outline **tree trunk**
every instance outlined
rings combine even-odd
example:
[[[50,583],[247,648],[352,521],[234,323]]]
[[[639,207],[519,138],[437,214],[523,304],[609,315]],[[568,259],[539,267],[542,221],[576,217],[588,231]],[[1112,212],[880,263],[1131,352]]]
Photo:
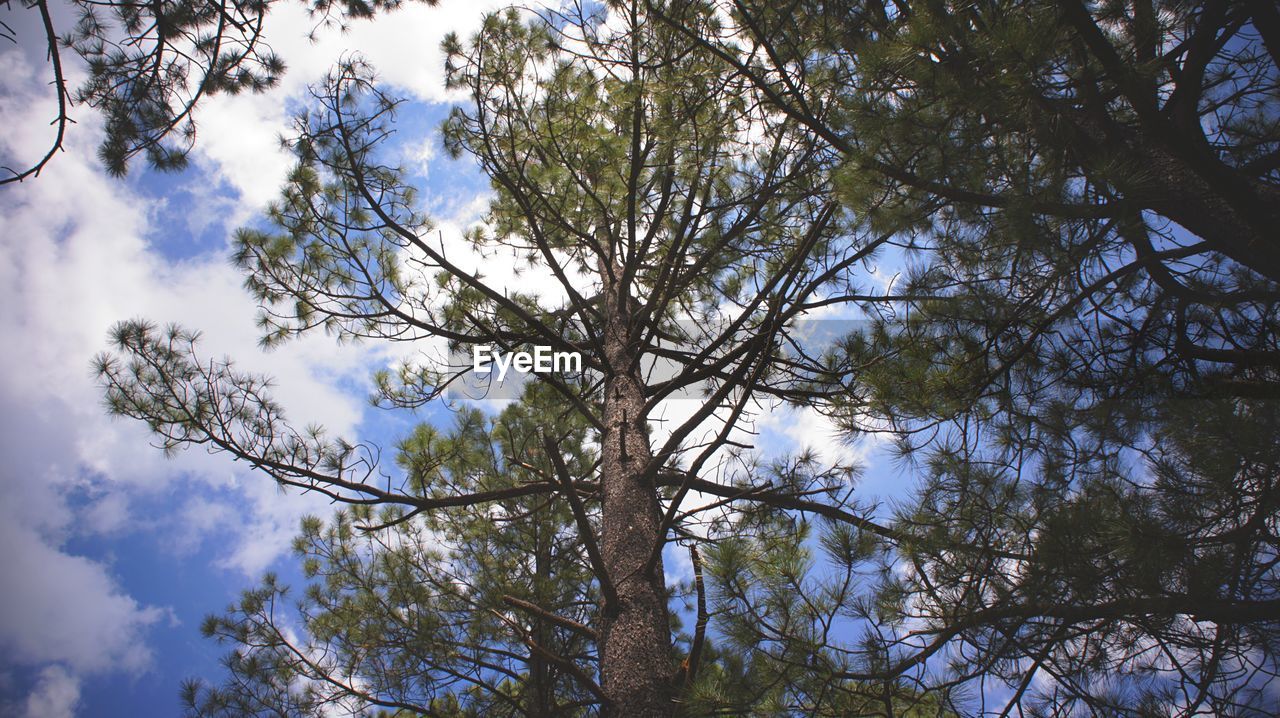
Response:
[[[642,476],[652,455],[643,409],[644,400],[626,315],[630,303],[608,287],[610,280],[606,276],[606,301],[605,354],[613,375],[607,379],[603,407],[605,431],[602,437],[601,480],[603,490],[601,540],[601,555],[617,595],[616,605],[608,606],[602,624],[600,651],[602,687],[610,703],[603,712],[607,716],[647,718],[674,714],[670,681],[670,634],[663,566],[660,557],[650,572],[644,573],[658,535],[661,519],[655,486]]]
[[[1202,162],[1209,168],[1205,171],[1161,146],[1143,148],[1140,155],[1149,174],[1150,192],[1140,187],[1135,194],[1141,203],[1181,225],[1230,258],[1274,281],[1280,282],[1280,245],[1276,240],[1276,228],[1280,218],[1280,192],[1240,176],[1233,177],[1231,168],[1221,166],[1214,177],[1208,170],[1215,170],[1213,159]]]
[[[554,684],[551,666],[539,651],[531,650],[528,658],[532,693],[528,709],[530,718],[552,718],[554,714]],[[535,565],[532,598],[534,603],[541,607],[554,609],[545,589],[550,573],[550,538],[542,525],[535,524],[533,528],[535,543],[534,557]],[[544,649],[555,651],[556,647],[551,643],[552,632],[544,619],[536,615],[533,619],[532,631],[534,642]]]

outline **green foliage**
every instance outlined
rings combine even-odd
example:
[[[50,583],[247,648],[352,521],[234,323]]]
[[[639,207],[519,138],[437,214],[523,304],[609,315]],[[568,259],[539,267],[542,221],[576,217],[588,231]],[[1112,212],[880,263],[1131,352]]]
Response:
[[[913,675],[939,688],[998,678],[1013,693],[1005,710],[1120,715],[1267,714],[1259,693],[1279,672],[1275,655],[1277,512],[1270,482],[1255,483],[1280,436],[1273,414],[1277,386],[1280,258],[1273,237],[1280,210],[1277,16],[1272,3],[1030,2],[993,0],[966,4],[861,2],[711,3],[732,20],[736,33],[701,33],[700,40],[842,157],[833,179],[840,200],[900,246],[902,271],[887,297],[865,301],[871,327],[842,341],[828,358],[847,392],[832,413],[851,433],[891,430],[906,466],[919,470],[923,485],[894,514],[898,566],[873,592],[883,613],[924,627],[890,640],[882,675]]]
[[[373,715],[379,708],[397,715],[580,715],[595,699],[560,667],[542,658],[529,641],[559,657],[588,663],[594,659],[595,641],[589,629],[574,631],[520,607],[520,603],[585,626],[599,597],[566,505],[537,496],[482,506],[460,506],[416,517],[402,509],[354,507],[326,520],[307,518],[293,547],[308,580],[306,590],[291,607],[287,589],[270,576],[221,616],[210,616],[202,632],[235,647],[225,664],[230,678],[222,687],[191,682],[183,692],[189,715],[267,715],[270,709],[292,716],[320,716],[334,710]],[[511,487],[555,470],[541,451],[543,433],[566,437],[563,460],[577,471],[595,460],[580,421],[557,409],[547,392],[536,389],[490,422],[476,411],[463,411],[447,433],[423,427],[402,443],[397,458],[423,494],[458,494]]]
[[[320,328],[344,338],[444,339],[454,348],[543,344],[584,353],[581,376],[549,376],[494,421],[465,409],[450,430],[420,426],[398,445],[399,484],[376,469],[377,450],[289,428],[260,379],[196,357],[193,334],[129,322],[98,365],[111,411],[144,419],[168,449],[200,443],[250,461],[276,479],[355,505],[331,522],[307,521],[297,547],[311,582],[300,600],[296,637],[273,609],[285,593],[270,580],[208,629],[236,645],[227,686],[186,688],[194,713],[390,709],[438,715],[614,713],[611,678],[645,654],[644,675],[623,676],[658,697],[656,713],[776,715],[946,715],[978,712],[999,686],[1009,715],[1261,714],[1276,663],[1277,585],[1277,323],[1275,39],[1266,3],[735,3],[622,3],[526,18],[512,11],[488,17],[474,40],[447,39],[449,86],[470,96],[441,128],[449,152],[474,157],[496,191],[483,225],[467,232],[468,250],[520,264],[520,287],[500,286],[436,237],[386,145],[398,105],[357,59],[340,63],[297,123],[296,168],[269,217],[275,228],[238,234],[236,260],[261,303],[267,344]],[[888,431],[920,483],[913,494],[887,510],[855,501],[857,472],[798,455],[763,464],[735,440],[756,403],[775,399],[824,410],[851,432]],[[793,320],[826,307],[866,313],[869,323],[821,358],[804,354]],[[407,366],[376,377],[382,406],[419,406],[437,397],[453,374]],[[644,603],[649,626],[672,618],[672,633],[605,666],[610,632]],[[683,389],[701,392],[693,417],[661,435],[645,425],[657,403]],[[690,544],[695,579],[661,596],[672,539]],[[858,275],[866,261],[897,261],[902,273],[882,292]],[[688,601],[693,631],[674,627],[668,599]],[[672,364],[671,379],[644,374],[649,356]],[[523,286],[524,276],[548,280],[550,293]],[[652,533],[627,522],[661,518]]]
[[[88,65],[89,77],[75,94],[75,100],[101,111],[106,119],[106,136],[98,153],[110,174],[124,176],[131,158],[142,154],[153,169],[173,172],[185,168],[197,135],[196,108],[206,97],[224,93],[262,92],[276,85],[285,71],[285,61],[272,51],[263,30],[275,0],[218,0],[210,3],[181,0],[160,3],[95,2],[73,0],[80,18],[60,43],[74,50]],[[401,0],[308,0],[307,7],[319,27],[367,18],[402,5]],[[55,79],[59,93],[71,94],[59,74]],[[422,0],[432,6],[437,0]]]

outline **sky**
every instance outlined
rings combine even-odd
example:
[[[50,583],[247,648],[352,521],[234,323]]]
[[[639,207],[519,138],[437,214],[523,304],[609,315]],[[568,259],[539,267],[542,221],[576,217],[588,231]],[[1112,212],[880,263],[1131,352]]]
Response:
[[[297,422],[324,425],[332,435],[389,442],[418,421],[448,422],[448,410],[433,406],[415,415],[388,416],[366,404],[372,371],[393,362],[405,349],[374,344],[340,344],[318,333],[265,352],[258,347],[257,308],[229,259],[230,236],[236,227],[253,224],[277,193],[291,160],[278,144],[306,93],[343,54],[358,50],[376,68],[383,83],[411,100],[398,125],[404,162],[416,172],[426,210],[442,233],[453,238],[483,215],[489,185],[468,160],[448,160],[434,131],[455,98],[444,90],[440,41],[449,30],[469,37],[485,11],[506,5],[490,0],[407,6],[376,20],[306,38],[315,25],[299,4],[275,5],[264,32],[290,68],[280,86],[265,94],[211,97],[198,110],[200,133],[190,168],[178,174],[155,174],[136,164],[125,179],[108,178],[95,157],[102,122],[88,107],[75,107],[66,147],[38,178],[0,189],[0,456],[0,709],[5,716],[174,716],[180,680],[196,675],[217,681],[222,647],[199,637],[202,616],[219,611],[269,570],[297,578],[288,550],[301,516],[333,511],[321,498],[282,490],[223,455],[188,450],[166,460],[140,423],[107,417],[91,368],[114,323],[135,317],[199,330],[207,354],[233,357],[239,367],[275,376],[275,396]],[[15,165],[43,153],[52,135],[53,100],[34,13],[12,3],[0,15],[17,32],[17,43],[0,42],[0,164]],[[761,417],[762,441],[813,443],[833,456],[847,451],[818,417],[775,414]],[[72,86],[84,75],[71,53],[63,54]],[[54,19],[66,26],[69,9],[57,6]]]

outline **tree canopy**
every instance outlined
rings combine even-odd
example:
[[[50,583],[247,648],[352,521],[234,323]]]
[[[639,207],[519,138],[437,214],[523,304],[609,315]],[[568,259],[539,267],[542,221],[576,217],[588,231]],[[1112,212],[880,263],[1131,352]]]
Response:
[[[131,161],[141,156],[150,167],[163,172],[184,169],[198,134],[197,109],[203,99],[213,95],[265,91],[275,86],[286,69],[285,61],[271,49],[266,30],[274,0],[235,0],[150,2],[75,0],[65,2],[77,19],[69,28],[58,25],[63,13],[55,11],[48,0],[18,0],[23,9],[37,13],[48,63],[49,83],[55,92],[54,136],[44,154],[24,166],[5,167],[0,186],[35,177],[63,148],[75,104],[98,110],[107,122],[98,155],[111,175],[124,176]],[[400,6],[402,0],[306,0],[305,5],[318,26],[348,24]],[[73,87],[64,68],[65,50],[69,50],[88,68],[88,77],[80,87]],[[0,20],[0,38],[17,41],[17,34],[9,24]],[[13,0],[4,0],[0,5],[12,10]],[[439,0],[418,0],[433,6]]]
[[[275,610],[286,589],[270,580],[205,629],[236,644],[225,687],[188,686],[192,713],[316,715],[330,705],[441,715],[631,715],[1268,714],[1277,670],[1277,313],[1280,117],[1276,110],[1280,18],[1268,2],[664,3],[638,1],[489,16],[477,38],[447,40],[449,84],[469,97],[440,128],[447,149],[475,159],[495,191],[485,221],[459,245],[436,236],[388,143],[401,105],[357,58],[339,64],[296,122],[295,167],[265,229],[238,233],[236,260],[263,306],[263,340],[273,344],[318,329],[348,338],[520,349],[540,345],[582,354],[582,372],[537,375],[528,394],[491,421],[467,409],[450,432],[421,427],[399,445],[397,470],[379,465],[380,449],[289,425],[260,378],[201,357],[193,331],[126,322],[98,365],[111,410],[145,421],[170,450],[193,444],[231,453],[278,480],[352,505],[331,522],[308,521],[297,548],[315,584],[300,605],[306,640],[292,639]],[[850,434],[888,433],[920,483],[910,495],[883,509],[857,496],[856,467],[825,466],[805,453],[765,459],[750,444],[750,418],[773,401],[824,412]],[[464,369],[408,365],[378,375],[378,403],[400,410],[438,400]],[[798,321],[822,309],[867,318],[826,352],[807,345]],[[494,282],[476,255],[521,264],[521,287]],[[180,113],[125,100],[121,111],[146,113],[142,138]],[[687,420],[654,424],[661,402],[698,394]],[[687,550],[695,579],[673,590],[665,564]],[[886,288],[867,271],[872,260],[902,269]],[[117,169],[137,150],[103,156]]]
[[[952,680],[997,676],[1014,690],[1009,707],[1112,713],[1267,712],[1259,692],[1274,676],[1276,497],[1274,490],[1277,280],[1275,219],[1280,208],[1277,12],[1270,3],[760,3],[717,3],[727,22],[703,31],[685,30],[842,156],[833,178],[842,201],[901,242],[905,262],[894,297],[866,304],[875,327],[845,342],[837,360],[849,387],[837,415],[851,431],[876,430],[890,420],[904,453],[920,466],[925,482],[894,524],[916,534],[914,568],[896,588],[905,614],[928,621],[930,641],[907,650],[890,672],[911,671],[936,651],[959,650]],[[955,553],[950,546],[976,539],[993,547],[986,553]]]

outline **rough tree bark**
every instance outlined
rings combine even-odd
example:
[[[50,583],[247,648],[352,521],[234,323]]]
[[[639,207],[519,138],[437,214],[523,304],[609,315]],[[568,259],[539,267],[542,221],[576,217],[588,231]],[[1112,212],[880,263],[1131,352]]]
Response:
[[[659,537],[661,517],[654,484],[645,474],[653,455],[643,410],[645,404],[630,310],[635,304],[621,285],[621,268],[600,272],[604,280],[605,311],[604,344],[606,364],[610,372],[603,400],[604,430],[601,440],[601,466],[602,502],[601,551],[606,570],[613,583],[617,603],[604,606],[600,650],[602,687],[609,700],[605,715],[645,718],[672,715],[669,648],[670,633],[663,567],[660,558],[646,574],[652,548]]]

